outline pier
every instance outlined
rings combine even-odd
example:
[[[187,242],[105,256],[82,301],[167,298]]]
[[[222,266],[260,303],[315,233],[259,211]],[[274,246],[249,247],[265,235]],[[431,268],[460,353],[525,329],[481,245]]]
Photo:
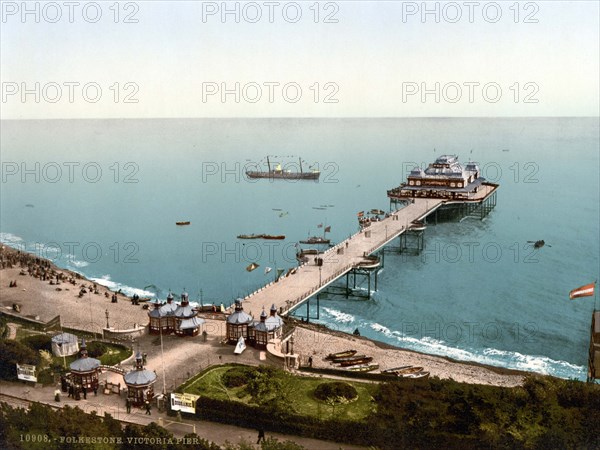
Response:
[[[497,185],[485,182],[476,193],[467,199],[429,198],[418,197],[403,202],[405,206],[392,212],[383,219],[370,225],[317,256],[323,261],[319,264],[318,259],[311,260],[288,272],[286,276],[270,283],[247,296],[243,299],[244,309],[258,315],[262,309],[268,310],[274,304],[281,315],[285,315],[351,271],[369,266],[369,256],[381,249],[397,238],[410,233],[412,222],[424,220],[442,207],[449,207],[469,205],[469,209],[489,212],[495,203]]]

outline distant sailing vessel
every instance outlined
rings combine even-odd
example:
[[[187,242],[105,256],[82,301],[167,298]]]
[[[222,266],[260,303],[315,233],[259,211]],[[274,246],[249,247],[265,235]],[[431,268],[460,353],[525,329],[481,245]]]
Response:
[[[318,180],[320,176],[320,171],[314,169],[308,172],[303,171],[301,158],[299,158],[299,172],[293,172],[289,170],[283,170],[280,163],[272,170],[269,158],[268,156],[267,159],[268,171],[246,171],[246,175],[250,178],[288,179],[297,180]]]

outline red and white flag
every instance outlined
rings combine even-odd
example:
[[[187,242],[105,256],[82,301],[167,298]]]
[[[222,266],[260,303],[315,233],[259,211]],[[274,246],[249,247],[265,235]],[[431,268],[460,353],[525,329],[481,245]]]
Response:
[[[591,283],[572,290],[569,295],[569,296],[571,300],[577,298],[582,297],[593,296],[595,291],[595,286],[596,282]]]

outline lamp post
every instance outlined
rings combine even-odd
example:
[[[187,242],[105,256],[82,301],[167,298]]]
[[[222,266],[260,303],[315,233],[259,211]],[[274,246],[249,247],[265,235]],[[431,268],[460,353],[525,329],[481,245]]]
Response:
[[[106,327],[107,329],[110,328],[109,321],[109,312],[107,308],[105,311],[106,323]]]

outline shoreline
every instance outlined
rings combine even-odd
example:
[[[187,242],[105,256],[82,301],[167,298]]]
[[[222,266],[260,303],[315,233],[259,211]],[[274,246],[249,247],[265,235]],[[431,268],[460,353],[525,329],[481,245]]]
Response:
[[[460,360],[444,355],[439,355],[426,353],[403,347],[399,347],[373,338],[362,336],[355,336],[350,333],[332,329],[322,324],[305,322],[292,318],[296,326],[315,331],[340,337],[347,340],[368,342],[374,345],[381,350],[390,351],[399,351],[413,354],[417,356],[429,357],[442,359],[452,364],[457,364],[485,369],[500,375],[515,376],[537,375],[546,376],[553,376],[551,375],[492,365],[473,361]]]
[[[0,250],[0,292],[2,296],[0,307],[12,310],[11,305],[15,303],[21,304],[21,312],[16,314],[29,318],[37,317],[45,323],[60,314],[63,326],[101,334],[107,320],[112,328],[120,330],[147,325],[147,310],[140,306],[133,306],[129,297],[122,293],[117,294],[118,303],[111,303],[111,297],[115,292],[88,279],[84,275],[69,269],[60,268],[55,263],[2,243]],[[297,332],[297,352],[306,357],[318,354],[314,342],[321,342],[320,351],[328,353],[332,346],[344,351],[350,345],[360,346],[377,355],[376,361],[381,363],[381,369],[393,367],[386,362],[400,359],[404,361],[426,361],[437,369],[431,371],[431,375],[472,383],[514,386],[522,384],[523,376],[537,373],[484,364],[473,361],[456,360],[447,356],[433,355],[395,346],[384,342],[331,329],[321,324],[303,323],[292,317],[285,319],[295,324]],[[60,284],[53,284],[41,275],[42,268],[54,277],[58,275],[61,280]],[[23,275],[25,261],[36,268],[32,274],[27,272]],[[81,297],[78,293],[81,286],[86,286],[88,292]],[[12,280],[17,280],[18,287],[14,288],[7,287]],[[91,293],[89,288],[96,284],[97,294]],[[62,280],[75,279],[75,285]],[[7,263],[12,260],[12,267]]]

